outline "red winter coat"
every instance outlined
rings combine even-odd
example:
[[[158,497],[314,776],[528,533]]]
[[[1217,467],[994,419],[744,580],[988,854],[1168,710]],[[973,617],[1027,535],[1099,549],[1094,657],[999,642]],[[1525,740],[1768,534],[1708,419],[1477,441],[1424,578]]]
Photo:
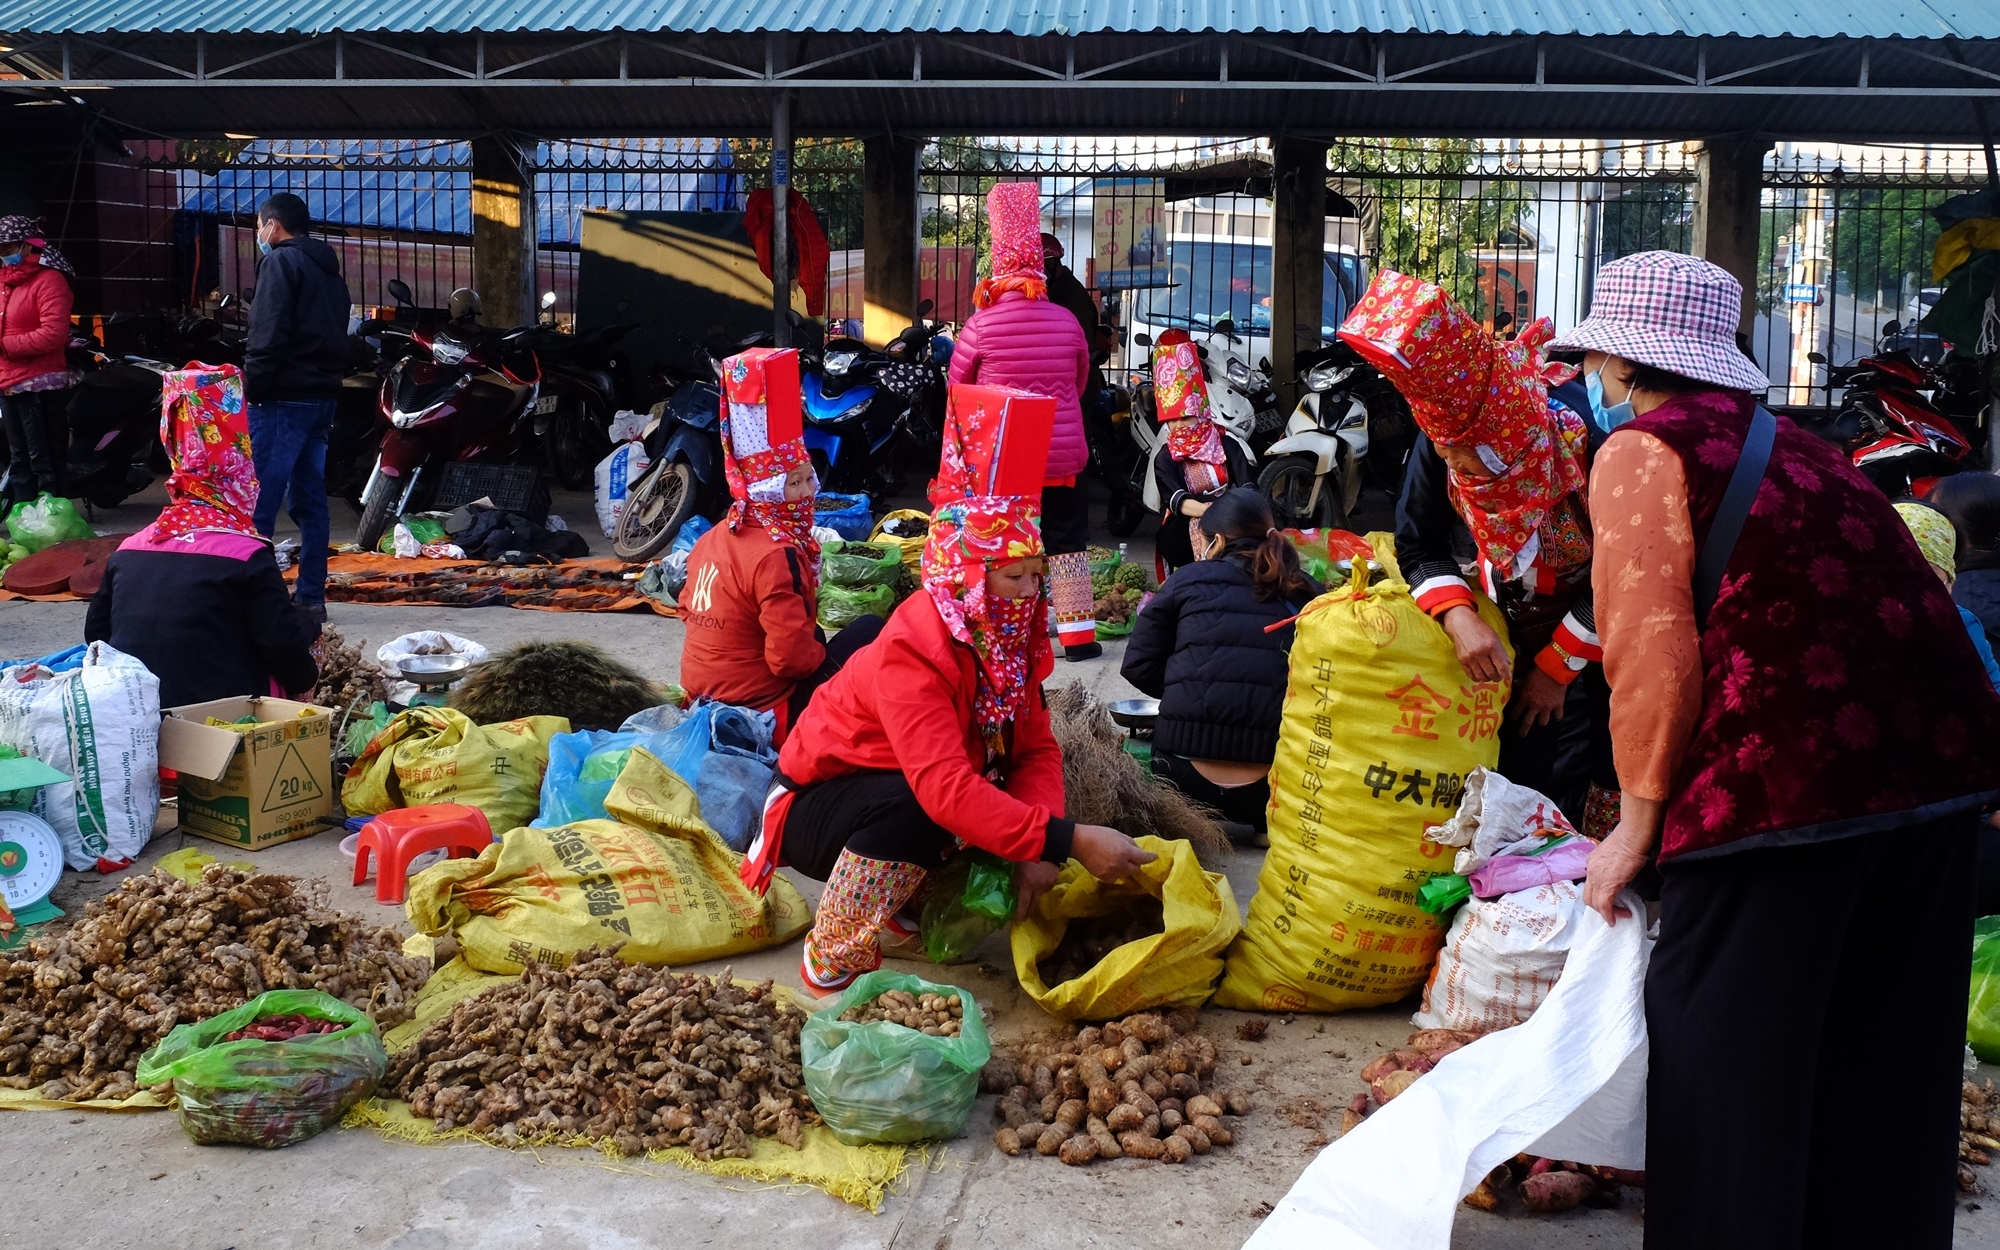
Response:
[[[757,709],[782,708],[798,682],[810,676],[824,663],[825,648],[815,628],[817,585],[797,547],[774,541],[767,530],[747,519],[739,533],[722,523],[699,537],[689,556],[688,578],[677,605],[686,629],[680,682],[690,695]]]
[[[71,332],[72,292],[62,272],[42,265],[37,258],[0,271],[0,392],[43,375],[67,371],[65,351]]]
[[[798,264],[798,271],[794,276],[804,293],[808,314],[816,318],[825,315],[828,289],[827,281],[830,258],[829,246],[816,215],[807,201],[795,187],[787,192],[787,213],[791,242]],[[773,275],[772,232],[775,217],[772,191],[767,187],[752,192],[746,202],[744,226],[752,241],[762,271],[768,279]]]
[[[972,313],[955,342],[949,369],[949,382],[1005,386],[1056,398],[1057,406],[1045,476],[1051,482],[1073,477],[1085,467],[1088,457],[1080,400],[1091,373],[1090,352],[1080,324],[1071,312],[1047,300],[1032,300],[1010,291],[989,307]]]
[[[830,682],[817,691],[780,753],[779,772],[799,789],[858,771],[902,772],[930,819],[963,841],[1016,862],[1032,862],[1043,856],[1052,818],[1065,826],[1062,763],[1040,687],[1054,665],[1046,648],[1030,674],[1030,693],[1014,722],[1002,781],[997,785],[983,775],[986,747],[972,716],[978,676],[973,650],[951,636],[929,595],[917,593],[898,608],[875,641],[860,650]]]

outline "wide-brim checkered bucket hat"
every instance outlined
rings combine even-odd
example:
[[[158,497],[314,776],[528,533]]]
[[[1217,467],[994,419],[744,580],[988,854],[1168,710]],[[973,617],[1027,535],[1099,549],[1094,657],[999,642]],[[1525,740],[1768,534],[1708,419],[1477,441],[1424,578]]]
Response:
[[[1742,288],[1735,278],[1713,263],[1679,253],[1652,251],[1620,258],[1599,269],[1590,313],[1579,325],[1552,341],[1549,349],[1599,351],[1728,389],[1761,392],[1772,384],[1764,372],[1739,350],[1735,337],[1741,318]]]

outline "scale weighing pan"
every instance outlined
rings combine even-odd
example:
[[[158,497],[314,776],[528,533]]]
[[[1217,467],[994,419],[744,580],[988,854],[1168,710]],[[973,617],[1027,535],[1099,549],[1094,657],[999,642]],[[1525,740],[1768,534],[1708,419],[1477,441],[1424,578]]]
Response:
[[[407,657],[398,662],[398,670],[403,679],[421,687],[450,685],[461,678],[471,665],[463,655],[420,655]]]

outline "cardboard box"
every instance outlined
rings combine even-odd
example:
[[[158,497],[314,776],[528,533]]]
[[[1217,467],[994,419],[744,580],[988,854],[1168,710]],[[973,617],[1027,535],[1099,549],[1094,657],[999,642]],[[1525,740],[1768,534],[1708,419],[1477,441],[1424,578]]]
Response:
[[[160,764],[179,773],[180,828],[231,846],[252,850],[312,835],[332,815],[334,797],[330,735],[334,713],[329,709],[272,697],[226,699],[165,709],[160,738]],[[208,718],[234,722],[255,715],[256,727],[224,728],[207,725]]]

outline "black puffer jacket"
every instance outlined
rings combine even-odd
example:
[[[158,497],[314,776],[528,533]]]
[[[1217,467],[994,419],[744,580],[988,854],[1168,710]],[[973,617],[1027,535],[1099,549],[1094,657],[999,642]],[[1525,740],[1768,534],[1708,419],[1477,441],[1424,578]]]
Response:
[[[1990,641],[2000,646],[2000,569],[1980,568],[1961,568],[1952,589],[1952,596],[1956,604],[1972,612],[1986,630]]]
[[[244,362],[245,399],[259,403],[338,399],[348,364],[350,293],[341,275],[339,255],[329,244],[311,236],[297,236],[277,242],[259,263]]]
[[[1292,616],[1320,591],[1316,584],[1293,602],[1257,600],[1246,554],[1197,562],[1174,571],[1140,615],[1128,644],[1121,672],[1136,688],[1161,700],[1161,711],[1154,732],[1155,749],[1195,759],[1267,764],[1274,758],[1288,674],[1288,654],[1296,631],[1290,626],[1267,634],[1264,627]]]

